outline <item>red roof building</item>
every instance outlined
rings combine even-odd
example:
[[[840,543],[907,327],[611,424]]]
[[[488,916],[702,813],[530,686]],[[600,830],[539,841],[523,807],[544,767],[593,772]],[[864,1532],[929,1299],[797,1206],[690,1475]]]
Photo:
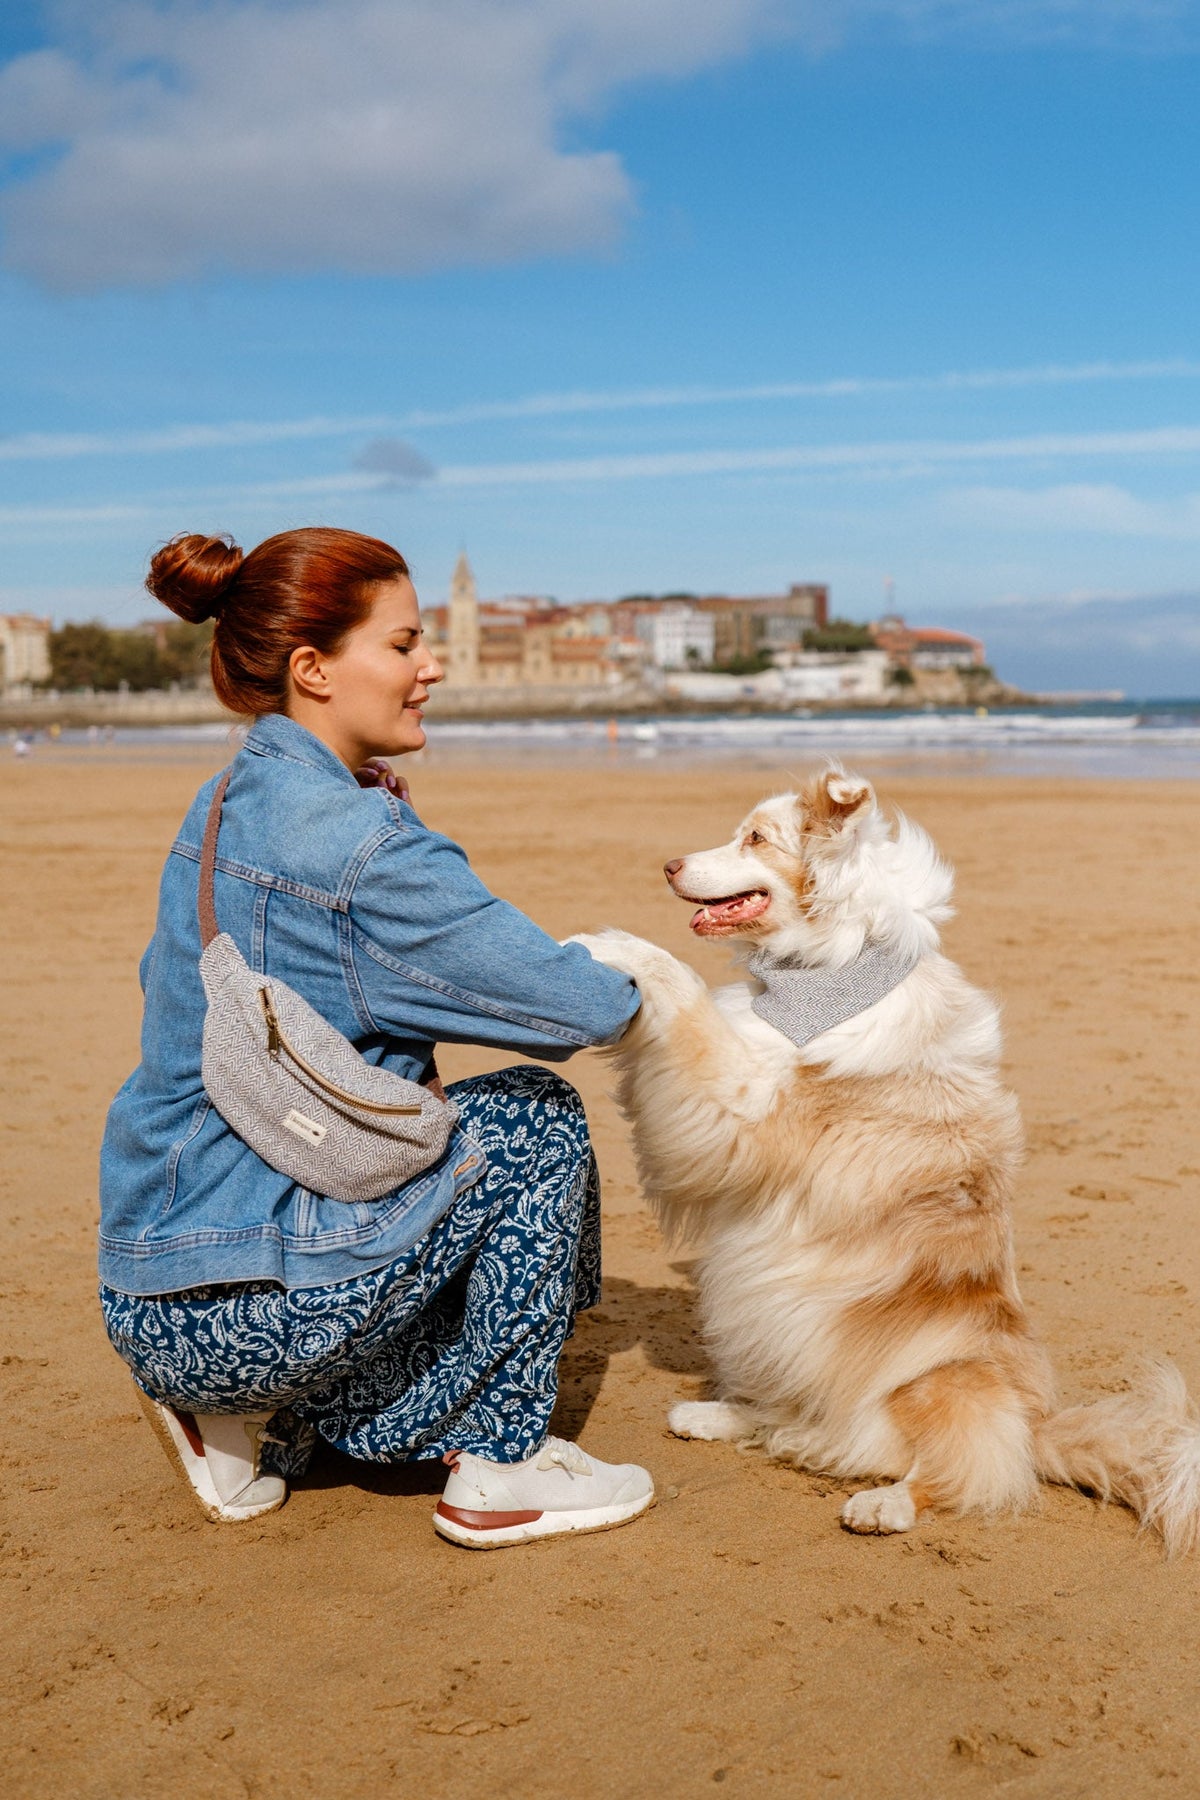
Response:
[[[968,634],[947,629],[911,627],[898,615],[887,615],[872,627],[876,646],[885,651],[893,665],[915,669],[947,669],[982,666],[986,661],[986,651],[983,641]]]

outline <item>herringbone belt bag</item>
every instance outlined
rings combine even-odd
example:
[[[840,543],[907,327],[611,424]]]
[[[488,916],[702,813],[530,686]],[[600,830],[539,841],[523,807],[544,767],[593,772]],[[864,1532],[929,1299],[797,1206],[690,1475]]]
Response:
[[[287,984],[251,970],[228,934],[219,931],[215,912],[214,875],[220,816],[231,772],[227,770],[213,795],[202,845],[198,906],[202,952],[199,967],[207,999],[202,1048],[202,1080],[215,1107],[230,1126],[267,1164],[319,1195],[346,1202],[372,1201],[410,1181],[443,1156],[459,1112],[423,1086],[367,1062],[349,1041]]]

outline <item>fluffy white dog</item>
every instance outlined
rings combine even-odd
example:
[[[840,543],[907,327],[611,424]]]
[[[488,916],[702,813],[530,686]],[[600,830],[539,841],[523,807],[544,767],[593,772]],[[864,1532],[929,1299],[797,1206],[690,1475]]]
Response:
[[[618,930],[580,938],[595,956],[637,980],[643,1007],[613,1055],[645,1189],[667,1232],[700,1238],[699,1300],[720,1399],[676,1404],[668,1420],[676,1435],[761,1445],[772,1456],[853,1481],[889,1478],[848,1498],[841,1521],[854,1532],[902,1532],[928,1507],[996,1513],[1028,1506],[1040,1477],[1122,1500],[1161,1532],[1168,1554],[1190,1550],[1200,1534],[1200,1435],[1178,1371],[1157,1366],[1129,1393],[1058,1411],[1047,1355],[1033,1338],[1015,1279],[1008,1204],[1023,1145],[1017,1102],[999,1081],[1000,1030],[996,1009],[939,950],[939,924],[950,914],[951,873],[924,832],[902,817],[889,827],[867,782],[832,769],[804,790],[760,804],[724,845],[665,865],[674,893],[693,904],[696,935],[744,940],[753,980],[714,991],[663,949]]]

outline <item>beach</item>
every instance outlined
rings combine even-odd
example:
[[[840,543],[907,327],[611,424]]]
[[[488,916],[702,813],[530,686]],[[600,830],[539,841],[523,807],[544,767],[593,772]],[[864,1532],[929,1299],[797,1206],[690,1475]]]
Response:
[[[3,1067],[5,1630],[1,1647],[5,1784],[13,1795],[98,1800],[407,1794],[443,1797],[744,1794],[1110,1796],[1200,1792],[1195,1660],[1200,1563],[1167,1564],[1128,1513],[1058,1489],[1016,1521],[924,1519],[907,1536],[861,1540],[838,1528],[844,1484],[665,1433],[668,1404],[708,1392],[685,1246],[665,1246],[642,1200],[604,1059],[588,1052],[563,1066],[587,1099],[605,1187],[605,1290],[565,1351],[556,1430],[603,1458],[644,1462],[656,1477],[659,1505],[630,1529],[478,1557],[436,1540],[428,1520],[444,1474],[436,1466],[378,1469],[323,1451],[282,1512],[243,1528],[208,1525],[163,1458],[105,1337],[95,1296],[96,1154],[108,1100],[138,1059],[138,961],[152,928],[160,866],[195,786],[225,760],[221,743],[198,741],[167,755],[45,751],[0,765],[5,1021]],[[948,952],[1003,1004],[1007,1076],[1021,1099],[1030,1146],[1015,1215],[1022,1289],[1070,1402],[1122,1388],[1142,1355],[1171,1355],[1200,1395],[1200,1153],[1194,1104],[1200,1036],[1200,783],[881,771],[881,798],[926,824],[959,875]],[[611,924],[654,938],[719,983],[728,953],[694,941],[660,874],[663,859],[723,841],[747,807],[797,772],[797,752],[719,760],[486,755],[465,745],[410,770],[417,810],[466,846],[481,877],[558,937]],[[438,1058],[448,1080],[513,1059],[450,1046]]]

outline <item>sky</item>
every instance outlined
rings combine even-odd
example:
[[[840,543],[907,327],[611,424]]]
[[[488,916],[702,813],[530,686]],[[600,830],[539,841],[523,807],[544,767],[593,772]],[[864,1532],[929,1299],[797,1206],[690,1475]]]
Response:
[[[0,608],[131,623],[155,610],[141,586],[151,549],[179,531],[230,532],[244,547],[296,524],[333,523],[381,535],[405,552],[424,600],[443,599],[458,551],[468,550],[483,594],[544,593],[566,600],[663,591],[762,593],[822,580],[836,615],[869,620],[891,603],[911,621],[980,632],[1001,675],[1034,689],[1120,688],[1137,697],[1200,694],[1200,0],[382,0],[7,0],[0,23]]]

